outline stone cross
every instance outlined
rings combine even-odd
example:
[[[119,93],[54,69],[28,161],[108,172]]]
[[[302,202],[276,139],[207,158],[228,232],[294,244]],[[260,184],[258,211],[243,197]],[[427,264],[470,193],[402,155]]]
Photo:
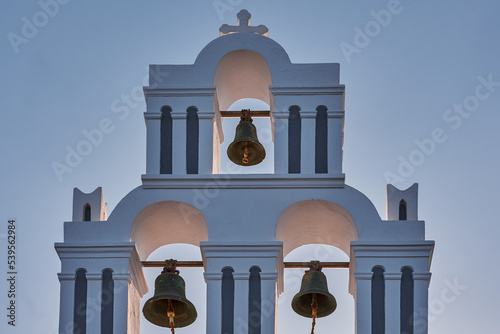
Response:
[[[264,25],[254,26],[250,26],[251,18],[251,14],[246,10],[242,10],[237,14],[238,22],[238,26],[231,26],[224,24],[220,27],[219,31],[221,36],[233,33],[254,33],[263,35],[267,36],[268,32],[268,28]]]

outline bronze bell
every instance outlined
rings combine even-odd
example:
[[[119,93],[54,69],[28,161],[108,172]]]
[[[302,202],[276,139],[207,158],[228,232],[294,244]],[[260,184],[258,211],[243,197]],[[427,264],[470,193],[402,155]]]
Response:
[[[256,165],[263,161],[266,155],[263,145],[258,141],[256,128],[252,123],[252,119],[250,116],[250,110],[242,110],[242,115],[239,123],[236,129],[235,137],[232,143],[228,146],[227,153],[228,156],[231,161],[238,165],[245,166],[251,166]]]
[[[175,328],[188,326],[196,320],[197,314],[195,307],[185,296],[185,283],[183,279],[179,274],[179,271],[175,269],[175,260],[168,260],[167,265],[159,276],[155,279],[155,291],[154,296],[149,299],[144,305],[143,309],[143,313],[146,319],[157,326]]]
[[[306,271],[302,279],[301,290],[294,297],[292,301],[292,307],[295,312],[302,316],[310,318],[323,317],[327,316],[334,312],[337,306],[336,299],[328,290],[326,277],[322,271],[318,261],[312,261],[310,270]]]

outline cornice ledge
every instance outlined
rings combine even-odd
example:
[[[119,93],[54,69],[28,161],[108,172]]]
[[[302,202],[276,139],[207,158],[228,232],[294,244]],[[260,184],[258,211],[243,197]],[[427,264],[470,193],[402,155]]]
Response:
[[[206,273],[203,273],[205,281],[206,282],[213,280],[217,281],[221,281],[222,279],[222,272],[218,273],[210,273],[204,272]]]
[[[151,120],[155,119],[160,120],[162,115],[160,112],[144,112],[144,118],[147,120]]]
[[[301,120],[302,119],[315,119],[317,115],[317,111],[304,111],[302,110],[299,112]]]
[[[313,174],[300,176],[300,174],[285,174],[281,175],[275,174],[247,174],[187,175],[161,174],[143,174],[142,179],[144,189],[196,189],[208,187],[215,187],[219,189],[269,189],[312,188],[344,188],[345,184],[345,174]]]
[[[273,95],[333,95],[340,95],[344,94],[345,88],[342,84],[338,86],[331,86],[309,87],[304,86],[300,87],[284,87],[270,86],[270,90]]]
[[[413,273],[412,275],[414,280],[430,280],[432,275],[431,273]]]
[[[135,249],[135,243],[131,242],[126,242],[124,243],[116,243],[115,245],[109,244],[98,244],[76,243],[55,243],[54,246],[60,258],[74,258],[87,257],[90,253],[95,257],[96,253],[101,258],[129,258]]]
[[[384,279],[387,280],[401,280],[402,276],[402,273],[400,272],[398,273],[384,273]]]
[[[172,120],[177,119],[187,119],[187,111],[179,110],[177,111],[171,111],[170,114]]]
[[[371,280],[373,275],[373,273],[361,273],[357,272],[353,274],[356,280]]]
[[[330,118],[343,118],[345,115],[345,111],[343,110],[338,110],[334,111],[334,110],[329,111],[331,110],[327,111],[327,117]]]
[[[232,274],[235,281],[238,280],[249,280],[250,276],[250,273],[248,272],[236,272]]]
[[[260,276],[261,280],[272,280],[276,281],[277,280],[279,276],[278,273],[260,273]]]
[[[172,88],[154,88],[147,86],[142,88],[146,97],[180,97],[203,96],[212,96],[215,94],[216,88],[215,86],[209,87],[194,87]]]

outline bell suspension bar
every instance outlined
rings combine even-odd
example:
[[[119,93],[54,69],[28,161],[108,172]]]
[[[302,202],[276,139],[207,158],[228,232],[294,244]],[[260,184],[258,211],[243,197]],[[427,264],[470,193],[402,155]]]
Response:
[[[250,113],[251,117],[269,117],[270,115],[270,111],[268,110],[251,110]],[[221,117],[241,117],[242,112],[240,111],[220,111]]]
[[[349,262],[320,262],[320,266],[323,268],[349,268]],[[288,269],[297,268],[311,268],[311,262],[284,262],[284,268]],[[176,267],[203,267],[203,261],[176,261]],[[141,261],[143,267],[165,267],[166,261]]]

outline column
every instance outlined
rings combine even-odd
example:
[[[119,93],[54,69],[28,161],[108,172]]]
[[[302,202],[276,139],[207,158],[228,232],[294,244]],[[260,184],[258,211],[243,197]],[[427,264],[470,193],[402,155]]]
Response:
[[[207,283],[207,333],[221,333],[221,326],[222,316],[221,307],[222,285],[222,273],[204,273],[205,282]]]
[[[300,111],[301,123],[301,174],[315,174],[315,137],[316,117],[317,111]]]
[[[328,137],[327,147],[328,161],[328,174],[337,174],[342,173],[342,162],[343,130],[343,123],[344,111],[340,112],[328,112],[328,131],[327,129]]]
[[[146,129],[147,133],[146,144],[146,174],[160,174],[160,163],[161,129],[161,113],[146,112],[144,115],[146,122]]]
[[[171,111],[172,125],[172,174],[186,174],[186,138],[187,132],[186,126],[187,111]]]
[[[87,332],[92,333],[100,333],[101,329],[101,316],[102,278],[102,274],[86,274],[87,282]]]
[[[260,273],[261,283],[261,334],[275,334],[276,330],[276,281],[278,277],[278,273]]]
[[[60,303],[59,334],[73,334],[73,329],[74,323],[73,319],[74,311],[75,279],[75,274],[65,274],[59,273],[58,278],[60,282]]]
[[[273,126],[274,150],[274,162],[275,174],[288,174],[288,154],[289,150],[288,145],[288,122],[289,112],[272,112]]]
[[[204,112],[198,111],[199,129],[199,145],[198,174],[213,174],[213,162],[214,156],[213,152],[214,142],[214,119],[215,113],[212,111],[208,112]]]
[[[428,333],[428,291],[431,273],[413,273],[414,285],[414,319],[415,333],[417,333],[426,334]]]
[[[386,334],[400,334],[400,314],[400,305],[401,293],[400,295],[401,287],[401,273],[384,273],[385,287],[385,322]]]
[[[355,316],[356,328],[356,334],[371,334],[371,283],[372,273],[353,273],[356,280],[356,289],[355,304],[356,312]]]
[[[113,333],[118,334],[129,333],[127,332],[128,322],[128,308],[129,304],[128,299],[128,287],[130,278],[130,274],[117,274],[113,273],[114,289],[114,299],[113,322]]]
[[[243,273],[233,273],[234,283],[235,283],[234,310],[234,334],[239,334],[248,333],[248,322],[249,284],[249,280],[250,272]]]

